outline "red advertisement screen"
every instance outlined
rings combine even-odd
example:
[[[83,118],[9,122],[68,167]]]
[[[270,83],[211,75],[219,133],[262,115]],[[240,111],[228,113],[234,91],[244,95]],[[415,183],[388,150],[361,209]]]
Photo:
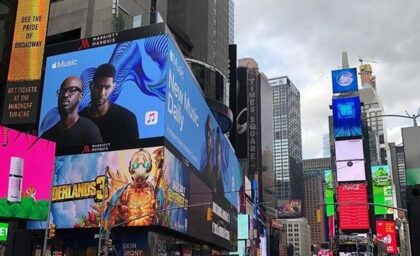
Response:
[[[377,240],[379,240],[385,243],[386,247],[387,253],[392,254],[398,253],[397,246],[396,236],[395,223],[394,221],[389,221],[377,220],[376,222]]]
[[[339,217],[339,225],[341,230],[360,230],[369,229],[369,218],[367,200],[367,195],[366,184],[362,183],[358,183],[354,184],[342,184],[338,186],[338,201],[339,205],[338,209]]]

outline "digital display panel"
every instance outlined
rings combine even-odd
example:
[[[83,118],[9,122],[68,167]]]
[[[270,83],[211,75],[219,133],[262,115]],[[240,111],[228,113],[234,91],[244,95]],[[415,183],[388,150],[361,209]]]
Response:
[[[46,220],[48,215],[49,203],[51,196],[51,188],[53,179],[55,148],[55,143],[24,133],[2,126],[0,127],[0,217],[25,219],[32,220]]]
[[[409,128],[402,128],[402,134],[404,149],[404,153],[406,173],[407,185],[416,185],[420,184],[420,143],[420,127],[411,127]]]
[[[56,158],[54,182],[52,194],[51,216],[57,228],[87,228],[98,227],[101,216],[110,221],[110,225],[135,226],[161,225],[186,234],[188,227],[188,213],[187,208],[180,208],[188,205],[189,183],[189,172],[185,170],[185,165],[168,150],[163,147],[149,147],[134,149],[84,154],[60,156]]]
[[[360,139],[356,139],[354,140],[350,140],[336,141],[335,143],[336,161],[360,160],[364,160],[363,146],[363,141]]]
[[[337,174],[337,182],[354,181],[361,181],[366,180],[365,169],[365,161],[361,160],[352,161],[348,161],[336,162]]]
[[[8,241],[7,240],[8,230],[8,223],[6,223],[0,222],[0,242]]]
[[[238,214],[238,239],[242,239],[246,240],[249,239],[249,215],[247,214]]]
[[[391,174],[389,166],[385,165],[381,166],[371,166],[372,176],[372,182],[374,199],[374,203],[377,204],[389,206],[393,206],[393,198],[392,187]],[[384,207],[383,206],[375,205],[374,210],[375,208],[375,215],[393,214],[393,209]]]
[[[390,221],[378,220],[376,222],[376,230],[377,234],[376,239],[385,243],[386,247],[386,253],[390,254],[394,254],[398,253],[397,244],[396,230],[394,221]]]
[[[334,137],[337,138],[354,137],[362,135],[361,114],[360,97],[348,97],[346,98],[334,98],[332,102],[333,110],[333,121]]]
[[[18,1],[15,25],[11,50],[10,61],[4,100],[2,103],[3,107],[2,124],[34,124],[37,118],[38,104],[40,92],[40,83],[45,43],[45,38],[47,31],[48,17],[50,0],[39,0],[37,1]]]
[[[329,217],[334,215],[335,214],[334,197],[333,186],[333,182],[332,171],[328,169],[324,171],[324,184],[325,194],[324,192],[325,198],[324,200],[326,204],[326,216],[328,216]]]
[[[358,89],[358,84],[357,69],[355,68],[350,68],[346,69],[334,70],[331,72],[332,77],[333,93],[342,93],[346,92],[357,91]]]
[[[302,214],[302,209],[301,200],[278,200],[277,212],[278,218],[291,217],[300,217]]]
[[[40,117],[39,132],[40,136],[56,141],[58,147],[64,147],[103,143],[108,143],[116,149],[133,148],[132,144],[138,139],[163,136],[163,122],[166,97],[167,77],[167,47],[169,38],[168,34],[129,41],[121,41],[124,32],[105,35],[112,41],[121,42],[63,53],[55,54],[56,46],[52,46],[47,48],[50,55],[46,58]],[[80,116],[71,128],[67,128],[64,124],[71,116]],[[98,40],[95,36],[91,41],[92,47]],[[87,39],[81,39],[81,45]],[[66,46],[60,45],[60,49]]]
[[[237,159],[228,138],[223,134],[207,104],[200,88],[179,51],[171,40],[168,44],[169,59],[168,68],[168,85],[166,95],[165,129],[164,134],[165,138],[200,172],[208,186],[212,188],[214,193],[222,193],[226,191],[238,191],[242,185],[242,176]],[[225,196],[231,203],[237,207],[238,197],[238,193],[225,193]]]
[[[339,216],[339,228],[342,230],[365,230],[369,229],[369,217],[367,201],[367,195],[366,184],[362,183],[355,183],[351,184],[339,184],[338,187],[337,192],[339,208],[338,212]]]

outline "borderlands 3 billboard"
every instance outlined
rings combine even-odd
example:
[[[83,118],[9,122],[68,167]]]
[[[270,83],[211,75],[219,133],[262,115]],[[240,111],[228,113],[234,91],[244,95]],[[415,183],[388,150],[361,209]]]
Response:
[[[111,227],[116,225],[129,226],[138,226],[161,225],[182,232],[186,233],[188,225],[187,208],[181,208],[188,204],[187,193],[188,195],[189,174],[184,165],[171,153],[163,147],[151,147],[126,150],[76,155],[58,156],[56,161],[51,211],[53,223],[59,228],[83,228],[98,227],[102,217],[110,221]]]

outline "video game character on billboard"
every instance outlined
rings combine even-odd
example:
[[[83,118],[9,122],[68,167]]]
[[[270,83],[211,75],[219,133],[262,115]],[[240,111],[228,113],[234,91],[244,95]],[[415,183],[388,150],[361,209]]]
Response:
[[[97,125],[90,120],[78,114],[78,108],[83,96],[82,89],[82,82],[79,78],[72,76],[65,78],[57,92],[57,106],[60,117],[60,121],[40,136],[43,138],[56,142],[57,147],[64,147],[69,146],[102,143],[102,137]]]
[[[128,143],[139,138],[138,126],[136,116],[129,110],[117,104],[110,101],[109,99],[116,86],[115,80],[116,70],[112,64],[106,63],[101,65],[95,70],[90,87],[91,100],[90,105],[81,111],[80,115],[90,119],[98,126],[105,143],[109,142],[117,144],[121,144]]]
[[[111,192],[112,196],[104,213],[104,218],[110,220],[111,225],[123,224],[127,226],[142,226],[154,224],[156,220],[155,212],[163,202],[159,192],[159,186],[163,173],[163,166],[164,162],[163,153],[163,148],[159,148],[152,153],[155,157],[154,162],[157,174],[151,180],[149,176],[154,166],[151,154],[143,149],[140,149],[132,155],[129,165],[129,172],[131,176],[131,181],[126,181],[123,175],[116,171],[106,170],[111,180],[109,183],[110,187],[110,191],[114,190],[116,192]],[[127,184],[121,187],[121,183],[127,183]]]

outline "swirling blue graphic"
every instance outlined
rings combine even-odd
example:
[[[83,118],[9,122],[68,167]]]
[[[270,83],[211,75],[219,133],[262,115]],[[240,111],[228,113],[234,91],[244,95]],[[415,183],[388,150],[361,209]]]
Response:
[[[163,113],[166,97],[168,45],[168,35],[163,35],[154,37],[110,45],[47,57],[43,96],[41,106],[41,120],[39,131],[39,136],[57,123],[60,117],[56,105],[56,97],[52,95],[60,86],[61,82],[69,76],[78,76],[83,82],[83,97],[79,105],[79,112],[90,105],[90,87],[96,67],[104,63],[113,64],[116,70],[115,82],[116,86],[109,98],[111,102],[119,104],[135,113],[139,127],[140,138],[163,136],[163,122],[159,122],[155,125],[147,127],[144,121],[148,111],[155,111]],[[68,60],[76,65],[65,65]]]

